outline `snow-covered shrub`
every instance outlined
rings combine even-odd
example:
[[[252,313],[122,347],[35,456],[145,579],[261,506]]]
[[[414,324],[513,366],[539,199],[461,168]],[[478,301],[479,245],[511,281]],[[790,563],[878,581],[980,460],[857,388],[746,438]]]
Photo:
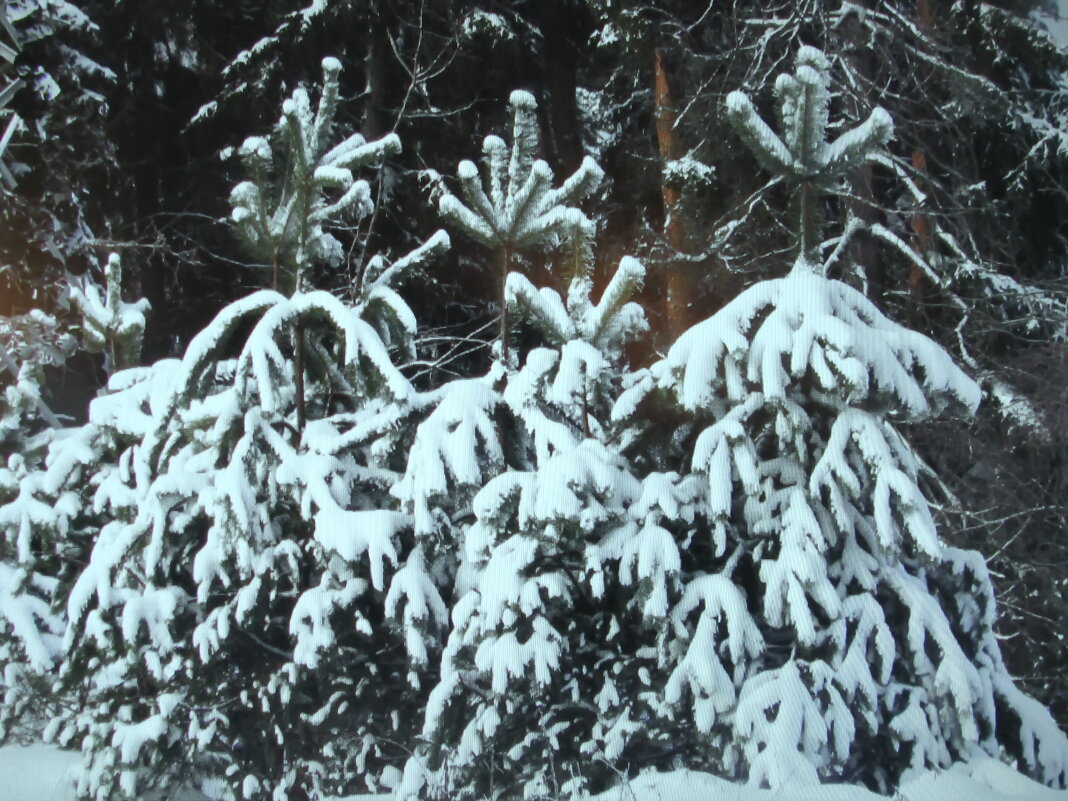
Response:
[[[514,316],[535,328],[546,345],[529,350],[517,372],[509,374],[500,401],[521,424],[525,448],[510,454],[509,468],[484,484],[472,503],[474,522],[462,531],[463,568],[458,577],[450,631],[442,658],[441,677],[428,702],[423,734],[427,744],[407,766],[402,798],[422,793],[449,798],[482,798],[498,786],[523,797],[555,797],[576,793],[604,776],[604,768],[641,724],[630,713],[641,702],[630,698],[631,678],[641,672],[631,645],[644,637],[614,614],[618,606],[604,599],[604,585],[590,579],[592,550],[618,543],[644,580],[671,567],[651,564],[634,549],[639,533],[626,514],[629,506],[644,503],[643,486],[614,447],[608,414],[622,378],[623,346],[646,329],[641,307],[629,302],[645,275],[642,266],[626,257],[596,304],[592,299],[592,254],[580,231],[572,238],[576,266],[566,301],[553,289],[538,289],[516,272],[506,278],[506,301]],[[620,674],[618,694],[605,674]],[[647,626],[644,638],[651,647],[655,633]]]
[[[74,567],[86,558],[93,536],[92,491],[81,468],[92,463],[106,474],[108,464],[131,439],[118,430],[106,431],[93,426],[67,429],[49,407],[45,394],[48,369],[61,369],[80,346],[89,350],[107,349],[112,362],[135,358],[141,344],[147,300],[131,304],[122,303],[118,256],[113,254],[108,263],[107,301],[102,301],[100,289],[85,279],[69,293],[83,312],[82,338],[77,336],[63,321],[40,310],[0,321],[0,354],[6,386],[0,405],[0,446],[6,462],[0,472],[0,597],[0,737],[6,735],[23,711],[31,711],[36,725],[51,707],[49,688],[65,625],[61,598],[73,579]]]
[[[895,426],[952,410],[973,411],[981,391],[932,340],[889,321],[861,292],[824,276],[816,248],[820,240],[819,191],[876,150],[890,135],[889,120],[878,109],[864,124],[827,143],[828,63],[820,52],[803,47],[794,74],[777,81],[783,136],[774,133],[740,92],[727,97],[728,114],[763,164],[792,183],[799,219],[794,266],[786,277],[756,284],[708,320],[693,327],[620,398],[615,417],[638,428],[653,424],[644,413],[668,402],[694,423],[671,454],[689,451],[692,474],[707,482],[707,530],[695,535],[712,541],[702,566],[681,576],[682,599],[672,610],[659,646],[669,676],[661,694],[672,726],[687,715],[708,754],[700,766],[776,788],[830,780],[858,781],[881,789],[892,788],[909,767],[941,767],[982,754],[1013,756],[1023,771],[1054,787],[1068,782],[1068,741],[1042,707],[1016,690],[1004,667],[993,629],[994,598],[982,556],[948,547],[940,541],[924,491],[924,467]],[[700,591],[704,612],[692,616]]]
[[[121,430],[133,439],[119,454],[97,448],[63,454],[82,463],[67,479],[92,487],[92,500],[74,514],[95,513],[96,529],[88,561],[66,596],[67,628],[58,685],[79,700],[53,719],[49,735],[62,744],[80,742],[84,758],[78,792],[97,799],[138,796],[151,784],[167,788],[191,780],[211,781],[224,798],[280,799],[381,787],[395,773],[419,711],[406,694],[409,661],[402,636],[384,620],[390,577],[409,549],[410,519],[388,491],[401,473],[390,461],[398,416],[417,398],[394,362],[391,351],[408,352],[416,320],[390,285],[400,274],[449,245],[443,233],[397,262],[375,258],[361,276],[351,304],[310,287],[316,268],[338,267],[339,246],[327,226],[370,212],[369,185],[354,178],[351,170],[398,148],[395,138],[369,144],[356,134],[331,147],[339,62],[328,58],[317,115],[302,88],[286,101],[274,141],[252,137],[240,151],[253,176],[233,190],[234,220],[257,256],[267,260],[275,285],[228,305],[192,340],[183,357],[113,375],[108,393],[95,401],[81,437]],[[274,147],[284,151],[285,174],[272,172]]]

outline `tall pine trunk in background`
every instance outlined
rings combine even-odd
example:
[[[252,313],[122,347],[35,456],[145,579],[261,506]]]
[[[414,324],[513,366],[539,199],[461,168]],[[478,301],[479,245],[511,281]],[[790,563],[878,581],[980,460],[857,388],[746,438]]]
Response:
[[[655,51],[654,73],[656,129],[661,165],[661,191],[664,215],[664,233],[670,250],[675,254],[684,251],[686,238],[684,217],[679,206],[680,192],[667,181],[665,167],[678,156],[675,136],[676,112],[662,47]],[[661,266],[663,279],[665,325],[664,330],[670,342],[688,327],[690,311],[689,307],[692,293],[687,274],[672,260]]]
[[[369,138],[375,138],[383,136],[391,130],[392,122],[387,110],[387,104],[390,93],[392,76],[397,72],[398,66],[394,61],[389,39],[390,35],[378,3],[372,3],[368,30],[365,62],[366,82],[362,129]]]
[[[875,54],[865,44],[863,26],[854,14],[843,20],[842,31],[848,44],[849,62],[853,71],[863,79],[866,91],[856,93],[856,115],[860,117],[860,109],[877,104],[873,89],[877,67]],[[856,217],[866,227],[880,221],[881,215],[875,192],[873,165],[869,162],[865,162],[857,167],[848,178],[854,197],[848,203],[848,213]],[[879,298],[886,287],[885,264],[879,247],[872,236],[856,237],[851,245],[853,262],[862,265],[874,297]],[[870,9],[875,0],[861,0],[860,5]]]
[[[578,168],[583,158],[581,130],[576,95],[578,71],[577,48],[571,37],[577,34],[581,37],[581,29],[570,10],[564,8],[565,0],[542,0],[532,6],[532,18],[542,34],[540,57],[533,66],[536,74],[541,74],[546,97],[542,107],[543,127],[548,134],[544,140],[547,160],[560,173],[570,173]]]
[[[932,243],[931,219],[924,211],[919,210],[911,217],[912,245],[921,259],[925,259]],[[915,263],[909,265],[908,286],[913,299],[912,312],[915,320],[922,319],[925,298],[926,280],[923,270]],[[916,7],[917,26],[924,35],[930,38],[934,25],[934,14],[930,0],[917,0]],[[923,141],[923,133],[921,129],[917,133],[918,143],[912,154],[912,165],[916,173],[917,183],[922,187],[922,179],[927,172],[927,159]]]

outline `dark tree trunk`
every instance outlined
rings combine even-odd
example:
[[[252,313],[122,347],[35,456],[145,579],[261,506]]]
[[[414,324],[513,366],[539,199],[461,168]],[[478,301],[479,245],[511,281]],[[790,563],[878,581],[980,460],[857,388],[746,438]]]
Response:
[[[864,29],[855,16],[849,16],[845,21],[844,35],[849,43],[850,60],[855,72],[865,80],[864,91],[857,98],[857,108],[852,111],[857,119],[862,119],[877,102],[872,89],[878,70],[877,58],[864,39]],[[849,212],[864,224],[879,222],[881,215],[878,209],[873,168],[870,162],[862,165],[849,177],[854,199],[849,202]],[[849,251],[849,257],[864,270],[875,299],[880,298],[887,288],[887,279],[881,247],[870,235],[855,238]],[[864,0],[862,5],[872,8],[872,0]]]
[[[580,20],[576,20],[574,10],[565,8],[566,0],[541,0],[531,9],[534,21],[543,36],[538,61],[535,67],[535,74],[540,74],[545,97],[542,104],[544,137],[547,158],[558,172],[569,174],[579,166],[583,156],[581,132],[576,95],[578,62],[577,55],[578,49],[571,38],[584,27]]]
[[[377,139],[391,131],[394,123],[388,105],[393,94],[391,85],[395,75],[401,68],[396,64],[389,38],[390,34],[388,30],[381,10],[376,3],[371,7],[365,64],[366,74],[366,90],[362,127],[362,134],[369,140]]]

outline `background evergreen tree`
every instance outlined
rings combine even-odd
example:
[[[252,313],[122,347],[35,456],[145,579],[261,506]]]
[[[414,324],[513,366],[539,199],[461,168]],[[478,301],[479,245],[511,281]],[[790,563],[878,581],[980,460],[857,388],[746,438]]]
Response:
[[[0,735],[36,736],[58,700],[49,690],[66,623],[61,603],[77,568],[88,556],[99,520],[89,511],[96,487],[79,482],[86,464],[94,462],[101,482],[117,466],[107,463],[132,442],[127,426],[69,428],[50,408],[46,392],[49,369],[64,369],[80,350],[106,351],[111,369],[135,363],[144,329],[147,302],[126,303],[122,299],[121,264],[117,254],[112,254],[105,269],[108,283],[103,291],[85,277],[68,291],[84,316],[81,328],[37,310],[5,320],[1,357],[9,375],[17,377],[6,389],[3,401],[3,449],[7,457],[2,476],[0,567],[4,574],[2,626],[6,634],[0,662],[3,668]]]
[[[116,166],[114,149],[104,129],[105,95],[113,85],[114,74],[93,51],[93,39],[102,33],[98,25],[82,8],[65,0],[18,0],[4,4],[4,83],[10,94],[5,99],[0,249],[4,314],[23,313],[33,306],[55,314],[57,310],[57,288],[64,284],[64,270],[85,271],[94,237],[102,234],[103,205],[96,206],[102,198],[90,193]]]

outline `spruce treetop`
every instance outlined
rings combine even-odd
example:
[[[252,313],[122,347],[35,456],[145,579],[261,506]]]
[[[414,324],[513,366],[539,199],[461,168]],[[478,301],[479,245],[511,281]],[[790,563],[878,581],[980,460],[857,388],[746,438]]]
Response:
[[[595,233],[595,224],[579,209],[571,205],[589,196],[603,180],[603,172],[592,158],[586,157],[578,169],[556,189],[552,188],[553,171],[545,161],[535,158],[539,144],[535,98],[529,92],[518,90],[511,94],[509,104],[513,113],[513,132],[511,152],[499,136],[486,136],[483,145],[483,175],[481,181],[478,166],[465,159],[457,167],[463,201],[444,188],[438,204],[442,216],[472,238],[495,251],[501,291],[501,358],[505,365],[509,365],[509,307],[507,279],[515,252],[535,248],[551,250],[576,234],[589,238]]]
[[[775,83],[780,129],[779,135],[761,118],[747,94],[736,90],[727,95],[726,106],[728,117],[747,146],[766,169],[795,185],[795,197],[800,221],[796,243],[799,256],[808,264],[818,264],[820,219],[817,209],[818,193],[825,190],[856,166],[872,157],[891,137],[894,123],[883,108],[875,108],[865,122],[846,131],[832,141],[828,141],[830,90],[830,62],[823,53],[813,47],[805,46],[798,51],[794,75],[781,74]]]
[[[95,284],[84,282],[80,285],[72,285],[69,290],[71,299],[82,313],[86,343],[91,351],[106,351],[109,359],[109,369],[114,370],[133,365],[138,361],[146,322],[144,314],[150,306],[148,299],[140,299],[133,303],[127,303],[122,300],[122,264],[119,255],[112,252],[104,268],[105,286],[103,295]]]
[[[368,143],[360,133],[352,134],[333,147],[329,146],[338,104],[340,61],[329,57],[323,60],[323,87],[314,113],[307,89],[299,88],[282,105],[283,114],[276,127],[276,139],[284,153],[278,172],[271,142],[262,136],[248,137],[237,151],[251,178],[238,184],[231,193],[232,218],[253,254],[272,269],[272,288],[299,291],[305,287],[310,267],[319,264],[337,268],[344,259],[342,244],[323,227],[365,217],[373,211],[369,183],[355,179],[352,172],[400,152],[400,142],[395,133]]]
[[[483,145],[483,174],[480,180],[479,168],[469,160],[460,161],[458,172],[462,200],[446,190],[439,200],[439,210],[443,217],[477,241],[497,251],[510,251],[533,247],[550,247],[566,239],[576,223],[592,232],[592,222],[574,205],[592,194],[603,179],[603,172],[591,157],[586,157],[578,169],[556,189],[552,188],[554,173],[545,161],[536,158],[539,142],[535,98],[529,92],[518,90],[511,94],[509,103],[513,116],[513,132],[510,152],[504,141],[496,135],[486,136]]]
[[[619,358],[624,345],[640,336],[648,327],[641,305],[630,300],[641,289],[645,276],[645,268],[637,259],[627,256],[622,258],[615,273],[602,293],[600,301],[594,303],[592,274],[593,258],[584,235],[581,231],[574,231],[574,245],[579,254],[575,259],[574,275],[569,285],[566,299],[551,288],[538,288],[522,274],[514,272],[508,275],[506,285],[506,301],[516,313],[529,319],[550,345],[559,347],[572,340],[581,340],[604,352],[609,359]]]
[[[505,400],[515,409],[534,438],[539,459],[546,458],[550,449],[568,449],[577,445],[577,437],[603,438],[607,434],[600,422],[607,418],[614,384],[621,378],[620,364],[625,346],[649,329],[642,307],[631,299],[641,288],[646,269],[636,258],[623,257],[596,304],[593,299],[593,255],[584,231],[577,224],[572,234],[571,266],[572,278],[565,298],[549,287],[538,288],[523,275],[514,271],[507,276],[504,298],[509,311],[526,320],[541,334],[547,346],[532,349],[504,392]]]

